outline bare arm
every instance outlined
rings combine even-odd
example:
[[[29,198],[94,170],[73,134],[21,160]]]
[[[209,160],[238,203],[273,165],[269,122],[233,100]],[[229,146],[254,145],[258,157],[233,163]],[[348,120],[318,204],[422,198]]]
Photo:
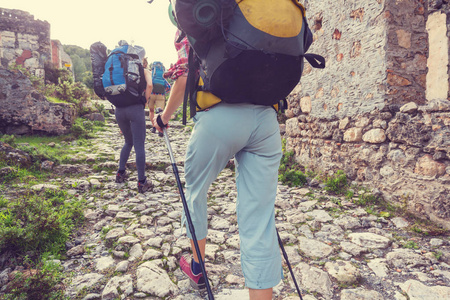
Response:
[[[164,110],[161,115],[162,122],[167,125],[170,119],[170,118],[176,110],[182,103],[184,99],[184,94],[186,86],[187,76],[180,76],[175,82],[172,87],[167,104]],[[158,131],[162,132],[162,130],[158,124],[156,120],[157,116],[155,116],[153,120],[154,125]]]
[[[149,99],[152,92],[153,85],[152,84],[152,75],[150,71],[146,69],[144,69],[144,75],[147,83],[145,92],[145,96],[147,103]]]

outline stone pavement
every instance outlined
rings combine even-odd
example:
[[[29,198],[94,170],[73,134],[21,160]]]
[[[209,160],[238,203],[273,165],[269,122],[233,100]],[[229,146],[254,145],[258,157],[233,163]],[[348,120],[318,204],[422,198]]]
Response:
[[[147,174],[155,185],[154,191],[142,195],[137,193],[133,151],[128,164],[131,175],[128,182],[120,184],[114,182],[119,153],[123,141],[114,119],[109,118],[104,131],[99,133],[92,148],[87,149],[80,146],[77,157],[73,157],[72,176],[57,179],[53,182],[68,188],[68,192],[87,199],[89,209],[85,211],[86,225],[68,245],[67,259],[61,261],[65,271],[72,276],[66,293],[73,299],[184,299],[188,300],[207,299],[206,295],[192,290],[179,268],[178,261],[181,255],[189,252],[189,242],[181,228],[180,221],[182,206],[164,139],[147,131]],[[276,204],[277,226],[305,300],[323,299],[362,300],[450,299],[450,241],[448,236],[423,236],[408,230],[409,222],[401,217],[386,218],[371,214],[341,196],[333,196],[315,184],[299,188],[293,188],[280,184]],[[236,195],[234,172],[227,167],[220,175],[209,191],[209,232],[206,253],[206,265],[216,300],[246,300],[248,296],[240,266],[239,241],[235,209]],[[185,147],[192,126],[184,127],[173,121],[168,133],[183,183],[183,163]],[[289,272],[285,265],[285,278],[274,290],[274,299],[299,299]],[[115,156],[114,160],[96,165],[95,171],[84,162],[106,155]]]

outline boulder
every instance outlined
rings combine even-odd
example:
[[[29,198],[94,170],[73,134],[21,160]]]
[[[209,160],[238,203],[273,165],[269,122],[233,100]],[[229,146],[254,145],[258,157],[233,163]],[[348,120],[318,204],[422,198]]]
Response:
[[[76,109],[72,104],[62,103],[51,103],[41,94],[34,89],[31,82],[25,75],[18,71],[10,71],[0,66],[0,132],[4,134],[19,134],[17,135],[36,133],[42,133],[52,135],[57,135],[66,134],[70,131],[76,115]]]

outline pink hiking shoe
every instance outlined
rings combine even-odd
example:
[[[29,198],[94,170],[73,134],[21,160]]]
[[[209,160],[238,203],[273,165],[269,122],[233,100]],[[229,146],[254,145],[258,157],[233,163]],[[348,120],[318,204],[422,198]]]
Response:
[[[180,263],[180,267],[183,273],[189,278],[191,287],[197,290],[202,290],[206,288],[205,280],[203,275],[200,271],[200,274],[195,275],[193,274],[191,266],[192,258],[189,258],[189,262],[188,263],[188,258],[184,256],[182,256],[179,263]]]

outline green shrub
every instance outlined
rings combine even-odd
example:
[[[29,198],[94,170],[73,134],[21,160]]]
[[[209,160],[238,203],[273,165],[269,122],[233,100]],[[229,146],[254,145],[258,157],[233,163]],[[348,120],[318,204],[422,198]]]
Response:
[[[14,273],[14,277],[7,285],[5,289],[4,300],[27,300],[31,299],[36,300],[54,300],[69,299],[64,294],[64,285],[62,284],[63,276],[63,267],[50,261],[42,261],[37,264],[26,258],[25,262],[26,270]]]
[[[11,250],[19,255],[28,251],[32,251],[37,254],[47,252],[57,254],[65,249],[65,243],[76,225],[83,221],[83,203],[74,199],[68,200],[67,192],[63,191],[55,192],[51,191],[25,197],[11,199],[5,208],[0,211],[0,252],[7,250]]]
[[[97,110],[100,113],[106,118],[110,116],[110,114],[108,110],[106,110],[105,105],[97,102],[96,103],[95,101],[94,106]]]
[[[92,136],[90,135],[93,131],[94,125],[92,121],[86,120],[81,118],[77,118],[72,126],[71,131],[76,138],[88,138]]]
[[[325,181],[325,190],[333,192],[337,194],[341,194],[346,191],[347,187],[347,177],[343,171],[342,170],[338,170],[333,176],[328,177]]]
[[[378,200],[376,196],[370,193],[365,193],[359,195],[357,200],[353,201],[357,204],[361,206],[363,206],[371,204],[377,204]]]
[[[291,186],[302,186],[307,183],[307,176],[301,171],[302,167],[295,161],[295,156],[293,151],[287,151],[289,152],[284,152],[282,157],[280,161],[279,173],[278,180],[284,184]],[[285,149],[285,139],[282,142],[282,148]]]
[[[278,179],[282,183],[292,187],[293,186],[302,186],[307,183],[307,179],[306,175],[302,172],[298,170],[289,170],[283,174],[279,174]]]

